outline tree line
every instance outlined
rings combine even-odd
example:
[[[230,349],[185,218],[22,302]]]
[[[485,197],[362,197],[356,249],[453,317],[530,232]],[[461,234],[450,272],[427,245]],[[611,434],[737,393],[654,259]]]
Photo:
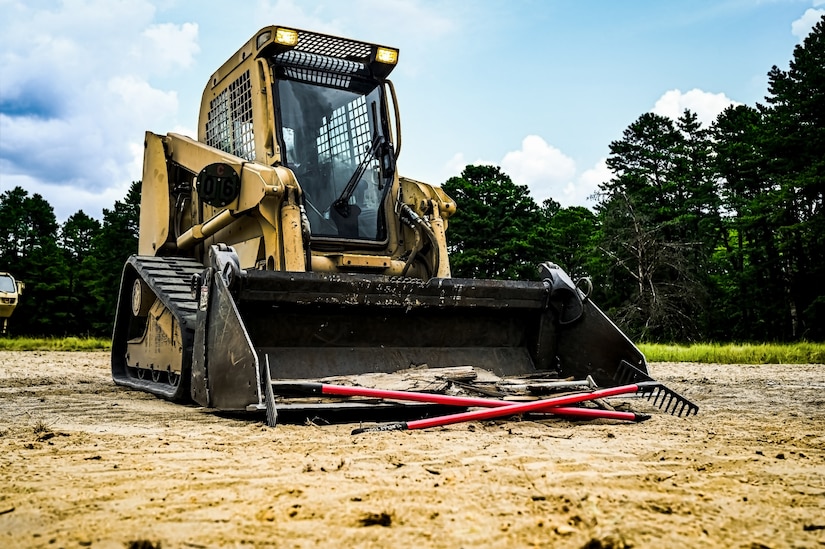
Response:
[[[526,186],[515,184],[499,167],[468,165],[460,176],[445,181],[442,188],[457,202],[458,212],[450,219],[448,233],[453,276],[506,279],[537,278],[536,264],[549,259],[563,267],[574,279],[589,278],[593,281],[593,300],[633,338],[649,341],[825,341],[825,211],[825,16],[795,50],[787,72],[774,66],[768,74],[768,89],[764,104],[730,106],[706,129],[689,109],[677,120],[651,113],[641,114],[611,146],[607,163],[612,175],[595,193],[595,208],[563,207],[553,199],[537,204]],[[137,248],[140,186],[136,181],[100,222],[79,211],[59,226],[49,202],[18,187],[0,195],[0,271],[9,271],[27,284],[23,302],[11,319],[10,330],[19,335],[109,335],[112,325],[122,265]]]
[[[497,168],[472,166],[442,186],[458,203],[458,212],[449,224],[455,276],[530,277],[537,259],[553,259],[575,277],[590,276],[594,283],[594,300],[635,338],[652,341],[788,341],[825,339],[825,213],[822,206],[825,189],[825,16],[801,45],[795,47],[787,72],[775,66],[768,72],[768,90],[764,104],[729,106],[708,129],[687,109],[678,120],[645,112],[623,132],[622,138],[611,143],[607,164],[613,177],[598,187],[595,212],[582,208],[562,208],[551,199],[538,206],[525,186],[516,185]]]
[[[55,336],[111,336],[122,267],[129,255],[137,252],[140,193],[140,182],[133,182],[124,201],[116,201],[112,210],[104,209],[101,222],[80,211],[69,217],[62,225],[58,225],[52,206],[39,194],[31,195],[21,187],[16,187],[0,195],[0,271],[7,271],[26,284],[19,304],[9,322],[9,332],[14,335]]]

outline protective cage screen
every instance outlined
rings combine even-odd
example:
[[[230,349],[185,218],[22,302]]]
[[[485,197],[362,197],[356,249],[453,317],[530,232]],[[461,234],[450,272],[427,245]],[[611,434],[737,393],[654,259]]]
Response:
[[[359,96],[353,101],[336,109],[324,122],[320,128],[317,143],[319,158],[330,160],[334,158],[347,162],[360,163],[364,156],[368,152],[370,143],[370,127],[365,96]]]
[[[210,109],[206,126],[206,144],[247,160],[255,160],[253,127],[252,102],[250,75],[249,71],[245,71],[242,75],[233,82],[210,102]]]

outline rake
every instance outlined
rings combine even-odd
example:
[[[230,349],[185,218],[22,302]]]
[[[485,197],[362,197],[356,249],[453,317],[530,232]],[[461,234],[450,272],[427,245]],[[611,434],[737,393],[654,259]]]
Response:
[[[614,379],[624,385],[590,392],[522,403],[480,398],[454,396],[423,392],[399,391],[309,382],[272,382],[268,366],[266,370],[267,424],[274,427],[277,420],[275,394],[309,396],[321,395],[356,396],[467,407],[480,407],[492,409],[467,412],[403,423],[397,423],[353,430],[353,434],[370,431],[418,429],[447,424],[535,412],[577,417],[614,419],[639,422],[651,418],[647,414],[565,406],[571,404],[622,394],[637,393],[647,396],[649,401],[673,415],[683,415],[698,414],[698,406],[655,380],[626,361],[621,361]]]
[[[273,391],[280,395],[318,396],[322,395],[335,396],[359,396],[393,400],[410,401],[465,407],[504,408],[515,404],[514,402],[481,398],[455,396],[431,393],[378,389],[311,382],[274,382],[272,385]],[[639,422],[649,419],[649,415],[630,412],[574,407],[566,407],[551,403],[537,409],[537,412],[594,419],[613,419]],[[581,393],[589,400],[599,397],[591,393]]]
[[[511,404],[490,409],[478,410],[405,422],[392,423],[354,429],[352,435],[368,432],[372,432],[421,429],[469,421],[476,421],[504,417],[542,410],[549,408],[552,412],[555,407],[623,394],[634,393],[647,393],[654,390],[672,400],[680,400],[686,402],[685,407],[695,406],[688,402],[684,398],[655,381],[642,381],[642,382],[597,390],[593,392],[569,395],[525,403]],[[654,403],[664,403],[667,399],[657,399]]]

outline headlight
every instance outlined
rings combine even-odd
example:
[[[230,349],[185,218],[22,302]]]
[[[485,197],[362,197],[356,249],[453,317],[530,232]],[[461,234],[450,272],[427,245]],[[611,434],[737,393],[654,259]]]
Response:
[[[376,61],[387,64],[396,64],[398,60],[398,50],[393,49],[384,47],[378,47],[376,54]]]
[[[277,28],[275,31],[275,35],[274,42],[286,46],[293,46],[297,45],[299,36],[297,31],[292,29],[284,28]]]

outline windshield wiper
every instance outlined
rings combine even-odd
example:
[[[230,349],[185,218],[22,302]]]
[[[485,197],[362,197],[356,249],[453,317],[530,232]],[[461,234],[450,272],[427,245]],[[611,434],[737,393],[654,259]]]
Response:
[[[366,170],[369,163],[375,157],[377,152],[385,143],[383,135],[376,135],[372,143],[370,148],[348,181],[341,194],[332,204],[337,213],[344,217],[350,216],[350,206],[349,201]]]

